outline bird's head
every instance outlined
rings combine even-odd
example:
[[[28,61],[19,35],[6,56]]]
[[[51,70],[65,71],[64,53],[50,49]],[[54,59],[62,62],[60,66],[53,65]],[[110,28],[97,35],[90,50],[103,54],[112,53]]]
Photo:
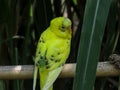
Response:
[[[51,21],[50,26],[50,31],[51,29],[53,33],[54,32],[58,37],[67,38],[71,38],[72,31],[71,28],[71,24],[72,24],[70,19],[69,19],[65,17],[59,17],[55,18]]]

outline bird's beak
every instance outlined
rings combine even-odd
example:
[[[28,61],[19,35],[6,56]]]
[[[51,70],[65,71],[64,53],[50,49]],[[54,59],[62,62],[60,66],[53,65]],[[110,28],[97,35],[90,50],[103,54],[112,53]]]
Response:
[[[71,34],[72,33],[71,26],[71,20],[67,18],[65,18],[63,22],[63,26],[67,27],[68,34],[69,32]]]

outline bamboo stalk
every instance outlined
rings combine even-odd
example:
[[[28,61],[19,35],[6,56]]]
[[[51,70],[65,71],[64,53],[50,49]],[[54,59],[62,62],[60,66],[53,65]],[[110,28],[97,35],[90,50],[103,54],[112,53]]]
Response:
[[[33,65],[18,65],[14,66],[0,66],[0,79],[29,79],[33,78]],[[116,69],[113,65],[108,62],[99,62],[97,67],[96,76],[101,76],[99,77],[106,76],[116,76],[120,75],[120,70]],[[65,64],[62,71],[60,75],[60,78],[73,77],[74,77],[75,73],[76,65],[75,63],[73,64]]]

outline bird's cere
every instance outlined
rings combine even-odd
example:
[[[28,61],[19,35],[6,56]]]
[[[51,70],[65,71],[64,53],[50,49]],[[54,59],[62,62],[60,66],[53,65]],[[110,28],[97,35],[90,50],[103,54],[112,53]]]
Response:
[[[63,25],[66,27],[71,27],[71,23],[72,24],[70,19],[66,18],[65,18],[63,22]]]

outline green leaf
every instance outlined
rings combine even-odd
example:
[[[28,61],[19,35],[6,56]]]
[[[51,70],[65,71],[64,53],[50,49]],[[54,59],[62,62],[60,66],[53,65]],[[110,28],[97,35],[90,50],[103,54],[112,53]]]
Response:
[[[94,83],[96,74],[96,70],[98,59],[99,61],[99,56],[101,44],[105,26],[111,1],[112,0],[87,0],[86,5],[85,11],[83,24],[81,36],[79,49],[78,53],[77,62],[76,73],[74,83],[73,90],[93,90]]]

